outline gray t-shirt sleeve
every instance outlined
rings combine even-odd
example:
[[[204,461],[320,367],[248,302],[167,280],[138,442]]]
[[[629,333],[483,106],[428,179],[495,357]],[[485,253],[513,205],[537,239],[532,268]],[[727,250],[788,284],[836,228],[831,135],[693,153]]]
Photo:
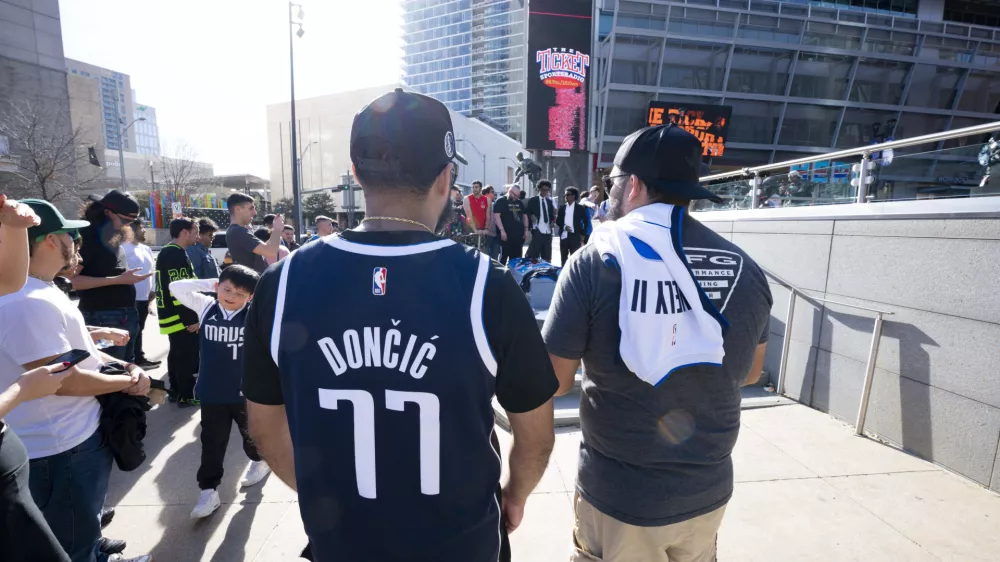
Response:
[[[246,229],[242,228],[233,228],[227,232],[227,245],[232,249],[234,248],[241,252],[248,253],[252,259],[253,249],[264,243]]]
[[[567,359],[580,359],[584,355],[589,339],[591,324],[591,314],[590,305],[593,301],[593,267],[603,267],[603,264],[595,263],[590,252],[585,250],[573,254],[560,274],[542,331],[543,338],[550,354]]]

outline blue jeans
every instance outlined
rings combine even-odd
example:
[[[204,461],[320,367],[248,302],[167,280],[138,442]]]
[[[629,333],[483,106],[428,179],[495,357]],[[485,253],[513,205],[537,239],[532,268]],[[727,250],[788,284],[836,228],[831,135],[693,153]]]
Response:
[[[99,552],[98,545],[101,537],[100,514],[107,493],[113,458],[112,451],[98,431],[80,445],[62,453],[29,461],[29,486],[32,497],[44,516],[55,536],[74,562],[105,562],[108,556]]]
[[[491,259],[499,260],[501,252],[501,240],[499,235],[489,237],[487,253]]]
[[[124,346],[116,346],[102,350],[106,353],[118,359],[131,363],[135,361],[135,342],[138,335],[139,324],[138,311],[134,307],[95,311],[81,311],[86,324],[90,326],[113,328],[129,331],[130,341]]]

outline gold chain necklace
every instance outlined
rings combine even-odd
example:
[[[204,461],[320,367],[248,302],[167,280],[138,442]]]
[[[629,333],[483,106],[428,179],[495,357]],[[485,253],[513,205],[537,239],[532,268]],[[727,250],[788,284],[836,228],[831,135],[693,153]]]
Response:
[[[374,216],[365,218],[361,222],[363,223],[371,221],[392,221],[404,223],[420,227],[430,233],[434,234],[433,230],[420,222],[408,219],[395,217]]]

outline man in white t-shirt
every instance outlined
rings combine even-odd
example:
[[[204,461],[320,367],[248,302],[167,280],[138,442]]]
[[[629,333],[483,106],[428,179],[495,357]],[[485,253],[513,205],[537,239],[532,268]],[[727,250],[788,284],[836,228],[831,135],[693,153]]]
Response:
[[[135,284],[136,294],[136,307],[138,315],[138,326],[137,333],[131,335],[133,342],[126,347],[126,361],[133,362],[143,368],[155,368],[160,366],[161,362],[149,360],[144,354],[142,333],[149,313],[151,302],[155,308],[154,278],[150,277]],[[131,224],[133,239],[123,243],[122,246],[125,251],[128,268],[132,270],[138,269],[140,276],[155,273],[155,260],[151,249],[145,243],[145,234],[144,225],[140,219]]]
[[[87,221],[68,221],[50,203],[39,200],[24,200],[40,218],[42,223],[28,230],[30,253],[29,280],[21,291],[0,298],[0,387],[10,386],[24,371],[43,365],[72,350],[85,350],[91,355],[78,365],[79,372],[66,378],[58,393],[20,406],[4,419],[23,441],[30,460],[29,485],[32,496],[56,537],[74,562],[104,561],[98,547],[101,534],[99,514],[103,506],[112,465],[112,452],[99,431],[100,406],[95,396],[115,392],[143,395],[148,393],[150,381],[141,368],[133,364],[124,366],[129,375],[107,375],[100,372],[101,366],[116,359],[99,351],[93,343],[79,308],[52,282],[59,271],[72,264],[78,230],[88,225]],[[150,558],[138,557],[135,562],[147,562]]]

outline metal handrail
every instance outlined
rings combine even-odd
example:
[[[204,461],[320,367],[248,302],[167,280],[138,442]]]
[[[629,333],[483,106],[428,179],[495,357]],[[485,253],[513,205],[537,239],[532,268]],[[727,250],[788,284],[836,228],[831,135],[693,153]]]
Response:
[[[861,156],[866,158],[872,153],[890,149],[902,148],[979,134],[987,134],[1000,130],[1000,121],[929,134],[911,138],[896,140],[807,157],[737,170],[701,177],[699,181],[703,183],[729,178],[738,178],[757,175],[762,172],[787,168],[798,165],[828,160],[833,160],[855,156]]]
[[[870,398],[878,352],[883,326],[883,317],[887,315],[893,315],[893,312],[816,297],[810,296],[801,289],[790,283],[767,269],[761,268],[764,274],[789,290],[790,293],[785,325],[785,334],[780,362],[776,394],[784,395],[784,387],[787,370],[787,364],[796,299],[800,295],[806,300],[834,304],[875,313],[875,322],[866,366],[866,370],[861,399],[855,425],[855,434],[862,436]]]

